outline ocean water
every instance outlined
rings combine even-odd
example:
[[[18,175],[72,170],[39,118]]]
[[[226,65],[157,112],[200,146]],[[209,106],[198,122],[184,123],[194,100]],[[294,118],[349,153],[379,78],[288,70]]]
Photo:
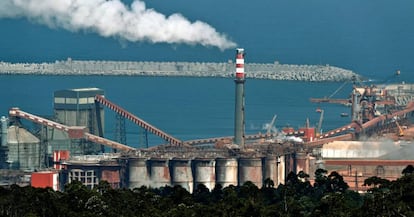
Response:
[[[2,75],[0,79],[1,90],[0,95],[0,115],[7,116],[10,107],[18,107],[22,110],[36,115],[47,116],[53,115],[53,94],[56,90],[76,88],[97,87],[105,91],[106,98],[156,127],[177,138],[183,140],[228,136],[232,136],[234,132],[234,112],[235,82],[229,78],[195,78],[161,77],[86,76],[40,76]],[[296,128],[305,126],[306,118],[309,118],[311,126],[316,126],[321,115],[314,110],[318,108],[324,109],[325,113],[322,126],[324,131],[341,126],[349,122],[350,118],[339,117],[341,112],[350,112],[350,108],[342,105],[332,104],[313,104],[308,99],[312,97],[322,97],[331,95],[343,83],[314,83],[294,81],[255,80],[247,79],[245,86],[245,110],[246,134],[265,133],[264,125],[270,122],[274,115],[277,115],[276,126],[279,130],[287,125]],[[127,144],[136,147],[142,146],[142,129],[126,120]],[[114,139],[115,125],[115,113],[105,108],[105,137]],[[351,90],[351,83],[345,87],[334,96],[340,98],[348,97]],[[149,145],[157,145],[164,142],[155,136],[149,134]]]

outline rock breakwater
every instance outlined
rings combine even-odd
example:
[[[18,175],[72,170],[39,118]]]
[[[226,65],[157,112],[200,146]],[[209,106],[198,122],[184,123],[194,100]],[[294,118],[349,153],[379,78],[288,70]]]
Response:
[[[161,62],[139,61],[88,61],[72,60],[70,58],[64,61],[56,61],[53,63],[16,63],[0,62],[0,74],[19,74],[42,75],[100,75],[123,76],[172,76],[195,77],[234,77],[235,65],[233,61],[216,63],[212,62]],[[342,81],[351,80],[354,76],[362,77],[352,71],[329,65],[305,65],[283,64],[276,62],[273,63],[251,63],[245,64],[246,77],[256,79],[286,80],[309,81],[315,82],[328,81]]]

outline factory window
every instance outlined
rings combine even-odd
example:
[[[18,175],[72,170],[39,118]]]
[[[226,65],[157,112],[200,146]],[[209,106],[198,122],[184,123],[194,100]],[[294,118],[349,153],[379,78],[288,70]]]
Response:
[[[77,98],[66,98],[66,104],[77,104],[78,102],[77,103]]]
[[[80,181],[81,182],[90,189],[91,189],[99,183],[98,179],[95,174],[95,171],[93,170],[89,170],[85,171],[77,169],[73,169],[69,174],[69,182],[76,180]]]
[[[380,165],[381,166],[377,166],[375,170],[375,173],[377,177],[384,177],[385,175],[385,171],[384,167]]]
[[[95,102],[95,98],[93,97],[88,97],[87,99],[87,103],[91,104]]]
[[[79,104],[87,104],[88,102],[88,98],[79,98]]]
[[[55,104],[56,103],[64,104],[65,102],[65,98],[59,97],[55,97],[54,102],[55,100]]]

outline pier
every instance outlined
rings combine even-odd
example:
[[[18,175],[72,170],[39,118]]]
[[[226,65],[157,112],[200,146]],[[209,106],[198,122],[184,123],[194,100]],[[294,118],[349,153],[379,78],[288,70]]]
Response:
[[[84,75],[119,76],[163,76],[186,77],[211,77],[232,78],[234,74],[235,63],[233,61],[223,62],[162,62],[140,61],[87,61],[75,60],[69,59],[62,61],[56,61],[53,63],[18,63],[0,62],[0,74],[33,75],[75,75],[80,76]],[[273,63],[251,63],[245,64],[246,74],[246,78],[257,79],[282,80],[309,81],[313,82],[332,81],[347,81],[351,80],[353,76],[362,77],[352,71],[329,65],[305,65],[281,64],[276,61]]]

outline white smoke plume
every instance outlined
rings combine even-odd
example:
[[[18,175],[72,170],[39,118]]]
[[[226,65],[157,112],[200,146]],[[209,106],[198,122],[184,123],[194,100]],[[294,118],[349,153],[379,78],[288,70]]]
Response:
[[[227,38],[226,35],[219,33],[212,27],[206,23],[199,21],[191,22],[180,14],[176,13],[169,16],[166,16],[152,9],[147,8],[144,2],[140,0],[135,0],[130,6],[123,3],[119,0],[0,0],[0,18],[26,18],[34,22],[46,25],[52,28],[63,28],[67,30],[76,32],[78,31],[95,32],[102,36],[123,39],[133,42],[146,41],[153,43],[183,43],[192,45],[199,44],[206,46],[215,46],[222,50],[233,48],[237,45]]]

